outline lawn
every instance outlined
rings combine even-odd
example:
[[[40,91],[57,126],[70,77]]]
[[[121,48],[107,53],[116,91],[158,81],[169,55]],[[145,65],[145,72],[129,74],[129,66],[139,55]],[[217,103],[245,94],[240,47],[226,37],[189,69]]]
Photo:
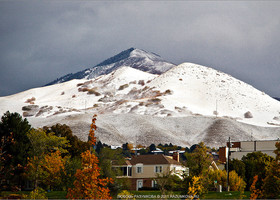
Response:
[[[178,199],[183,198],[188,196],[184,195],[181,195],[181,192],[176,191],[167,193],[166,196],[161,196],[161,195],[160,191],[130,191],[130,193],[132,193],[136,199],[148,199],[150,196],[150,199],[157,199],[157,197],[161,198],[162,197],[167,197],[167,199]],[[240,199],[240,192],[232,191],[234,192],[224,192],[220,193],[211,191],[204,195],[200,196],[200,199]],[[250,199],[250,193],[249,191],[245,191],[243,195],[243,199]]]
[[[202,195],[201,199],[241,199],[240,194],[240,192],[236,191],[226,192],[222,192],[220,193],[211,191],[206,194]],[[245,191],[243,195],[243,199],[250,199],[250,193],[249,191]]]
[[[181,195],[180,192],[176,191],[172,192],[167,192],[165,196],[161,195],[160,191],[130,191],[136,199],[158,199],[163,198],[177,200],[175,199],[180,199],[185,197],[185,195]],[[211,191],[204,195],[200,196],[200,199],[240,199],[240,193],[238,192],[224,192],[220,193]],[[49,199],[65,199],[66,197],[66,191],[52,191],[47,193],[48,200]],[[28,191],[14,192],[10,192],[6,191],[8,192],[2,192],[2,198],[6,198],[8,196],[12,194],[20,194],[18,195],[25,194],[29,194],[29,192]],[[250,192],[246,191],[243,198],[245,199],[249,199],[250,197]],[[116,198],[115,196],[114,199]]]
[[[50,199],[66,199],[66,196],[67,192],[65,191],[49,191],[51,192],[47,192],[47,198]],[[12,196],[16,194],[21,195],[27,195],[31,192],[29,191],[23,191],[15,192],[7,191],[3,191],[1,197],[0,195],[0,200],[2,196],[2,199],[3,198],[7,198],[8,196]]]

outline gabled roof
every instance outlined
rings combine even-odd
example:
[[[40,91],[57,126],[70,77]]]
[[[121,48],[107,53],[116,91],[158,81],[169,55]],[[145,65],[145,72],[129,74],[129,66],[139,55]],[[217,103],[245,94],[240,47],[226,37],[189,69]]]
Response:
[[[168,164],[181,165],[181,163],[174,160],[173,159],[161,154],[157,155],[140,155],[133,157],[130,161],[130,163],[133,165],[137,165],[135,164],[141,163],[145,165],[149,165],[164,164]]]

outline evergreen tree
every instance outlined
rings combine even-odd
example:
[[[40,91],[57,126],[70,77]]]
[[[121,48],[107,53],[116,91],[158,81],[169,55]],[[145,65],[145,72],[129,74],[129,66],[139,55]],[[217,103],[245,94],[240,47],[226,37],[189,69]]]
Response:
[[[149,152],[155,151],[156,149],[156,148],[155,144],[151,144],[149,147]]]
[[[27,120],[28,119],[23,119],[21,115],[17,113],[10,113],[8,110],[2,117],[0,123],[0,136],[1,140],[8,137],[12,136],[13,140],[13,144],[5,146],[2,151],[10,155],[9,162],[6,162],[4,168],[14,169],[12,177],[6,177],[12,185],[16,185],[20,187],[22,183],[22,178],[23,168],[27,163],[28,152],[31,145],[29,140],[27,136],[27,132],[31,129],[31,126]]]

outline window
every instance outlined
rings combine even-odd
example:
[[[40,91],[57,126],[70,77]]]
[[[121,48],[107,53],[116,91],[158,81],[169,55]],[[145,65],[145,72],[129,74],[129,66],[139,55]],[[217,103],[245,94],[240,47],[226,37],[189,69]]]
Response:
[[[158,186],[156,180],[152,180],[152,188],[157,188]]]
[[[137,168],[137,173],[142,173],[142,168],[143,167],[139,166]]]
[[[162,166],[155,166],[155,172],[157,173],[161,173],[162,171]]]
[[[130,166],[127,166],[123,167],[112,167],[112,169],[116,174],[118,176],[132,176],[132,167]]]
[[[137,164],[136,165],[136,173],[139,173],[137,174],[142,173],[143,173],[143,164],[141,163]]]

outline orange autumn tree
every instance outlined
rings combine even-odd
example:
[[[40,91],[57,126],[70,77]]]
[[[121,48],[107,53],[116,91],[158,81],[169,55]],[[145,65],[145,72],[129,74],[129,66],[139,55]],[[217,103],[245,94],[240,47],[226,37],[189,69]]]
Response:
[[[255,186],[258,179],[258,175],[256,175],[255,177],[254,175],[252,186],[251,184],[250,190],[251,194],[250,195],[250,199],[254,200],[261,196],[262,195],[260,190],[255,187],[257,186]]]
[[[74,187],[68,189],[68,193],[66,197],[70,199],[113,199],[110,195],[110,191],[107,186],[112,180],[107,178],[103,179],[99,178],[100,174],[100,169],[98,165],[99,160],[95,154],[89,150],[87,150],[81,154],[82,162],[82,168],[77,170],[75,175],[76,179],[74,182]],[[91,127],[89,133],[89,141],[92,146],[94,146],[96,142],[96,139],[94,135],[96,128],[95,122],[96,120],[96,115],[94,115],[92,121]]]

